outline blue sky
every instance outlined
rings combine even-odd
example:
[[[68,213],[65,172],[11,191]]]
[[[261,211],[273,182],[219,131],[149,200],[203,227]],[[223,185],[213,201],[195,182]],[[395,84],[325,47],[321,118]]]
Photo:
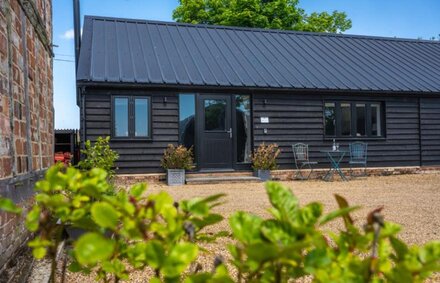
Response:
[[[337,10],[346,12],[353,23],[353,27],[345,33],[352,34],[358,34],[410,38],[421,38],[428,39],[434,36],[438,38],[440,33],[440,0],[422,0],[418,1],[410,0],[302,0],[299,5],[308,12],[332,11]],[[54,49],[55,56],[54,67],[54,91],[55,125],[56,129],[65,128],[79,128],[79,110],[76,105],[75,90],[74,52],[73,31],[72,0],[53,0],[53,20],[54,27],[53,38],[54,44],[60,46]],[[81,15],[94,15],[172,21],[172,10],[178,5],[178,0],[81,0]]]

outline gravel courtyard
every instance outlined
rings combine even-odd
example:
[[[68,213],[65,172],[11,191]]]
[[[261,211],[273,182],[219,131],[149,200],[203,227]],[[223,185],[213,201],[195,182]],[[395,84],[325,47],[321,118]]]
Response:
[[[348,201],[350,205],[359,205],[363,207],[352,215],[359,224],[364,224],[366,215],[369,211],[380,206],[384,206],[383,212],[385,220],[399,223],[404,227],[400,237],[409,243],[420,244],[432,240],[440,240],[440,173],[433,174],[389,176],[377,177],[359,178],[348,182],[296,181],[282,183],[291,188],[294,193],[299,199],[301,204],[318,201],[323,203],[327,212],[338,208],[334,197],[335,193],[344,196]],[[170,193],[176,200],[206,196],[218,193],[226,193],[225,204],[215,209],[226,217],[239,210],[250,212],[264,216],[268,216],[267,209],[270,205],[266,195],[263,183],[244,183],[242,184],[191,185],[177,187],[169,187],[163,184],[150,184],[148,192],[156,192],[164,190]],[[342,222],[329,224],[331,229],[337,229],[342,228]],[[228,229],[228,223],[226,219],[217,228]]]
[[[365,217],[370,210],[380,206],[384,206],[383,212],[386,220],[401,224],[403,229],[400,235],[402,239],[411,244],[420,244],[433,240],[440,240],[440,172],[431,174],[377,177],[361,178],[347,182],[300,181],[282,182],[293,190],[302,205],[314,201],[319,201],[324,203],[326,213],[337,208],[336,202],[333,195],[337,193],[345,197],[351,205],[359,205],[363,208],[353,213],[353,217],[360,226],[365,222]],[[263,216],[269,216],[266,210],[269,206],[263,183],[228,184],[214,185],[190,185],[178,187],[169,187],[163,184],[154,183],[149,185],[148,193],[156,193],[162,190],[169,192],[177,200],[206,196],[218,193],[226,193],[225,203],[213,210],[224,215],[226,219],[219,224],[212,228],[212,230],[229,230],[227,218],[234,212],[239,210],[251,212]],[[200,256],[198,262],[202,264],[204,270],[211,270],[214,255],[222,255],[225,259],[229,258],[226,245],[233,242],[227,238],[222,238],[215,244],[204,245],[210,252]],[[95,282],[92,276],[68,273],[66,282]],[[145,282],[152,274],[150,269],[143,272],[136,271],[131,275],[130,282]],[[342,221],[336,221],[329,224],[327,228],[336,231],[343,228]],[[440,282],[440,274],[436,274],[426,282]]]

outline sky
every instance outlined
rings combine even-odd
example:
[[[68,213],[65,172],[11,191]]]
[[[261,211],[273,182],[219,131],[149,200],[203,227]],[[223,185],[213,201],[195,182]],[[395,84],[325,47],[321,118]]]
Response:
[[[434,0],[301,0],[299,6],[308,13],[338,10],[346,12],[348,16],[352,21],[352,28],[344,33],[353,34],[408,38],[419,38],[428,39],[440,36],[440,0]],[[79,109],[76,105],[73,27],[73,17],[72,0],[53,0],[53,43],[59,47],[54,47],[54,93],[55,129],[79,129]],[[81,18],[85,15],[93,15],[155,20],[172,21],[172,13],[178,4],[178,0],[81,0]]]

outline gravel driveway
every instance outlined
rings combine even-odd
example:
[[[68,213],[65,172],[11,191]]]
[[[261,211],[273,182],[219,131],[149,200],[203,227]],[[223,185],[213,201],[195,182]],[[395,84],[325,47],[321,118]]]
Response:
[[[376,207],[384,206],[384,215],[386,220],[398,223],[404,227],[400,235],[402,239],[411,244],[421,244],[428,241],[440,239],[440,173],[419,175],[407,175],[361,178],[347,182],[297,181],[283,183],[291,188],[302,204],[306,204],[313,201],[319,201],[323,203],[327,212],[337,208],[333,195],[337,193],[345,197],[351,205],[361,205],[362,209],[357,211],[352,215],[358,224],[362,225],[368,212]],[[269,216],[266,210],[269,206],[263,183],[246,183],[244,184],[191,185],[177,187],[169,187],[163,184],[150,184],[148,193],[154,193],[164,190],[168,192],[177,200],[206,196],[218,193],[226,193],[225,204],[214,209],[226,217],[239,210],[250,212],[264,216]],[[231,243],[231,239],[223,238],[215,244],[211,244],[204,246],[211,252],[200,256],[199,261],[202,265],[204,270],[211,270],[214,256],[221,255],[228,260],[227,244]],[[152,271],[145,270],[144,272],[135,272],[131,274],[130,282],[146,282]],[[66,282],[94,282],[93,277],[69,273]],[[343,227],[342,221],[329,223],[328,229],[337,230]],[[228,221],[226,219],[211,230],[228,229]],[[440,282],[440,274],[437,274],[427,282]]]
[[[440,240],[440,172],[431,174],[390,176],[359,178],[348,182],[296,181],[282,183],[291,188],[294,193],[299,199],[302,205],[315,201],[322,202],[327,212],[338,208],[333,194],[339,194],[345,197],[351,205],[359,205],[363,208],[352,215],[362,225],[369,211],[380,206],[384,206],[383,212],[385,220],[400,223],[403,227],[403,231],[400,235],[407,243],[420,244],[432,240]],[[171,187],[161,184],[151,184],[147,192],[157,192],[161,190],[167,191],[177,200],[195,197],[201,197],[219,193],[228,194],[225,198],[226,203],[215,209],[226,217],[238,210],[250,212],[264,216],[268,215],[266,209],[270,206],[265,191],[263,183],[245,183],[243,184],[189,185],[178,187]],[[338,229],[342,223],[333,223],[330,229]],[[227,229],[228,225],[226,220],[217,227]]]

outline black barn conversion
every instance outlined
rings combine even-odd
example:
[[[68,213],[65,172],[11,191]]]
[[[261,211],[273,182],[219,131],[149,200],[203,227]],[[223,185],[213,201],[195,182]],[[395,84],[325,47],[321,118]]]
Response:
[[[121,155],[117,164],[120,173],[137,173],[160,172],[160,158],[169,143],[194,146],[197,170],[250,170],[250,156],[252,149],[262,143],[277,143],[283,151],[278,161],[281,169],[294,168],[294,161],[291,146],[299,142],[309,144],[311,159],[327,167],[322,150],[330,148],[334,139],[344,147],[355,140],[368,142],[368,167],[415,166],[440,166],[440,42],[405,39],[238,28],[85,16],[77,77],[81,115],[81,138],[94,140],[99,136],[111,136],[111,146]]]

